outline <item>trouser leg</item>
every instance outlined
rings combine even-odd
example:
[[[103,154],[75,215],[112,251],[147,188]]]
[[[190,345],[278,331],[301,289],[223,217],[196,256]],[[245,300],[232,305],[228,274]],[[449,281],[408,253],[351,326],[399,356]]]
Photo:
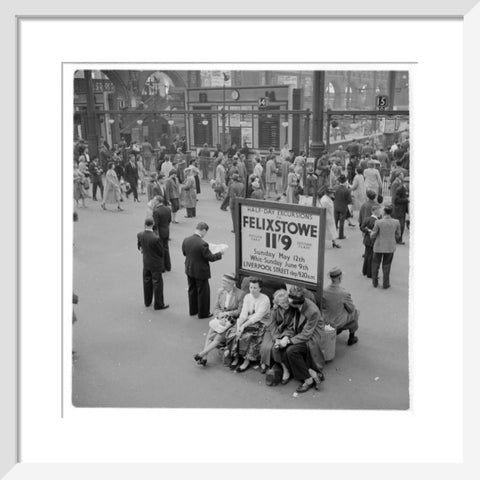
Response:
[[[368,277],[366,278],[371,278],[372,276],[372,266],[373,248],[370,246],[365,246],[364,260],[362,273]]]
[[[199,318],[203,318],[208,316],[210,312],[210,289],[208,279],[197,280],[197,278],[196,283],[197,287],[198,305],[198,314]]]
[[[230,196],[226,195],[225,196],[220,207],[222,209],[226,209],[229,204],[229,197]]]
[[[164,266],[166,271],[171,271],[171,260],[170,256],[168,238],[162,238],[162,242],[164,251]]]
[[[303,381],[310,377],[306,360],[308,351],[305,343],[298,343],[300,344],[288,345],[285,350],[285,356],[286,362],[285,362],[293,376],[296,380]]]
[[[340,217],[340,212],[336,210],[334,210],[334,216],[335,226],[338,231],[338,225]]]
[[[379,269],[382,258],[382,254],[380,253],[375,252],[373,253],[372,262],[372,282],[374,286],[378,285],[378,277]]]
[[[197,288],[196,281],[193,277],[187,276],[188,284],[188,289],[189,309],[189,313],[190,315],[194,315],[198,314],[198,307]]]
[[[151,305],[153,296],[153,287],[152,272],[148,269],[144,268],[143,271],[143,279],[144,299],[144,303],[147,307]]]
[[[344,225],[346,217],[346,211],[344,212],[339,212],[339,238],[343,238],[344,236]]]
[[[405,228],[405,217],[404,215],[402,216],[397,217],[400,223],[401,234],[399,242],[402,242],[403,240],[403,236]]]
[[[393,252],[391,253],[387,253],[383,254],[382,268],[383,274],[383,287],[389,287],[390,285],[390,279],[389,281],[391,265],[393,258]]]
[[[164,305],[163,282],[162,273],[159,271],[154,271],[152,274],[153,283],[154,297],[154,309],[158,309]]]
[[[356,331],[357,331],[359,327],[358,322],[359,316],[359,312],[356,308],[353,313],[349,314],[349,317],[346,324],[342,326],[341,330],[349,330],[350,336],[353,336]]]

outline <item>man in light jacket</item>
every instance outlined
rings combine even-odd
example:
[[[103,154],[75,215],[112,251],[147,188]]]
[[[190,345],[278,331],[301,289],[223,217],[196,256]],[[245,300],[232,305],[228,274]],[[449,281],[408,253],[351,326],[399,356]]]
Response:
[[[396,247],[397,241],[400,241],[401,235],[400,221],[391,217],[393,209],[391,205],[384,206],[384,213],[383,218],[376,221],[373,229],[370,235],[371,239],[375,241],[373,248],[372,271],[372,283],[375,288],[378,286],[378,276],[380,265],[382,263],[383,279],[383,288],[386,289],[390,288],[390,280],[389,280],[391,265]]]

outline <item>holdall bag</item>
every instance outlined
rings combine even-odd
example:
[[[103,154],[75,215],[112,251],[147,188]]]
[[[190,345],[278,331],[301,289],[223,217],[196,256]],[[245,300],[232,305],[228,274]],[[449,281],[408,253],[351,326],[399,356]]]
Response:
[[[269,386],[275,386],[279,384],[280,383],[282,378],[283,370],[281,366],[277,364],[274,364],[272,368],[268,369],[266,372],[266,385]]]
[[[324,356],[325,361],[329,362],[333,360],[335,356],[336,338],[337,336],[336,329],[326,324],[324,332],[321,339],[321,349]]]

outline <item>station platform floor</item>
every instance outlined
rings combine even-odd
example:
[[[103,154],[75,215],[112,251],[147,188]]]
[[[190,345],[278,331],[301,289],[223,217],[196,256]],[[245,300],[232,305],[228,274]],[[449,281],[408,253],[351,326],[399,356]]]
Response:
[[[336,358],[325,366],[325,379],[319,392],[313,389],[301,395],[293,395],[298,384],[295,380],[284,386],[268,387],[257,367],[242,373],[234,373],[222,365],[222,359],[216,352],[211,354],[206,368],[198,367],[192,357],[203,345],[208,327],[208,320],[188,316],[187,283],[181,246],[183,239],[192,234],[198,221],[205,221],[211,226],[205,241],[230,245],[223,259],[211,264],[212,307],[222,273],[235,271],[235,248],[230,212],[221,211],[219,202],[209,184],[204,181],[197,208],[197,219],[184,218],[185,210],[178,212],[179,225],[171,225],[171,243],[172,271],[163,275],[165,300],[170,306],[168,310],[156,311],[143,305],[142,282],[142,259],[136,244],[136,234],[142,230],[146,209],[146,195],[140,196],[140,203],[134,203],[131,197],[122,204],[125,211],[119,212],[114,205],[107,212],[100,209],[100,203],[87,199],[87,208],[78,208],[79,221],[74,223],[73,272],[74,291],[79,297],[79,304],[74,306],[78,320],[73,327],[73,347],[76,353],[73,369],[72,402],[77,407],[225,408],[288,409],[362,409],[401,410],[409,408],[408,302],[409,294],[409,231],[405,235],[405,245],[399,245],[392,264],[391,289],[376,288],[361,274],[363,248],[361,233],[357,227],[346,227],[347,240],[341,240],[342,249],[333,249],[328,241],[325,253],[325,272],[337,265],[344,271],[343,284],[351,293],[360,314],[359,343],[347,347],[347,331],[337,337]]]

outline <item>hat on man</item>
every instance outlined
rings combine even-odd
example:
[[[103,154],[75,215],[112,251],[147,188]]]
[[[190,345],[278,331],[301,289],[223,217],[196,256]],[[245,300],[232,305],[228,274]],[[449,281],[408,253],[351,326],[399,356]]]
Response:
[[[346,176],[343,174],[341,174],[338,179],[338,180],[340,184],[344,184],[347,180]]]
[[[227,273],[222,275],[222,280],[225,280],[229,282],[236,282],[236,277],[234,273]]]
[[[234,173],[231,178],[233,179],[231,180],[238,181],[240,178],[239,174],[235,173]]]
[[[335,278],[341,275],[342,275],[342,270],[338,267],[334,267],[329,271],[329,275],[331,278]]]
[[[328,192],[326,193],[335,193],[336,189],[332,187],[328,187],[326,191]]]
[[[175,169],[171,169],[173,170],[170,170],[169,175],[170,176],[171,176],[177,173]]]

